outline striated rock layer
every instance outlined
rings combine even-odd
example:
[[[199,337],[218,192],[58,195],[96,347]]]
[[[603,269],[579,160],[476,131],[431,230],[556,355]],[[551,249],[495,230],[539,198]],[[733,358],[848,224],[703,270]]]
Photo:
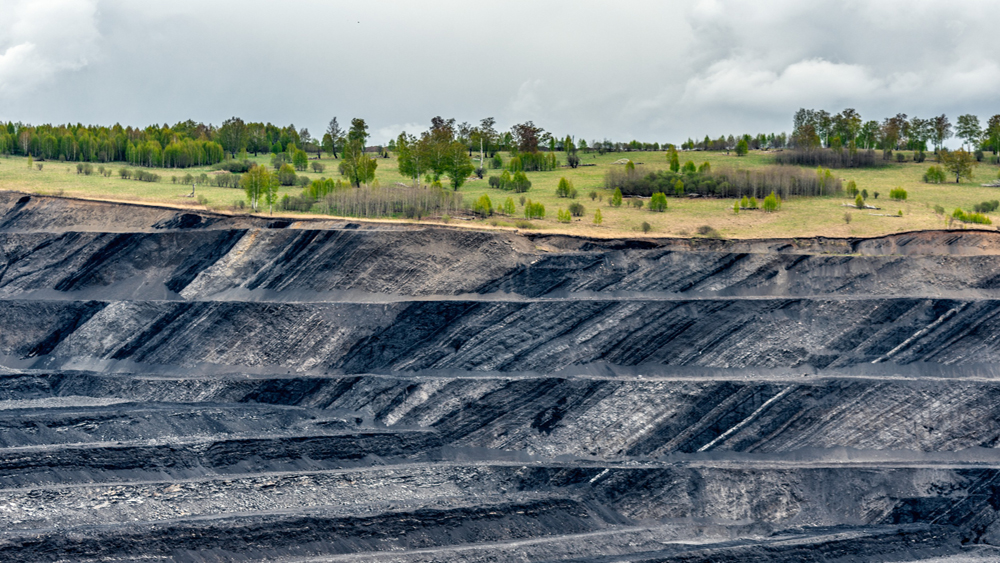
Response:
[[[607,240],[339,221],[287,221],[0,193],[0,561],[658,562],[663,561],[990,561],[1000,556],[1000,232],[924,232],[855,240]]]

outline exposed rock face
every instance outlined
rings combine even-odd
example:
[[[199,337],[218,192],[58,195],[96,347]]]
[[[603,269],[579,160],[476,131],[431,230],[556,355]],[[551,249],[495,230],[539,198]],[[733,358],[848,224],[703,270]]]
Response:
[[[867,240],[707,241],[607,241],[407,226],[237,218],[150,207],[102,204],[6,193],[0,204],[0,560],[25,561],[296,561],[427,562],[602,561],[996,561],[1000,544],[1000,235],[982,232],[913,233]]]

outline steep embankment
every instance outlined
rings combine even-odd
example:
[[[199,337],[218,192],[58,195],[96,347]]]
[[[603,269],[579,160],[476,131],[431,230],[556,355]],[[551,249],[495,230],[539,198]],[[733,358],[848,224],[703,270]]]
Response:
[[[959,232],[912,233],[869,240],[706,241],[698,240],[608,240],[337,222],[293,223],[0,193],[0,558],[25,561],[146,559],[188,561],[792,561],[989,559],[1000,542],[1000,377],[995,366],[1000,358],[1000,234]]]

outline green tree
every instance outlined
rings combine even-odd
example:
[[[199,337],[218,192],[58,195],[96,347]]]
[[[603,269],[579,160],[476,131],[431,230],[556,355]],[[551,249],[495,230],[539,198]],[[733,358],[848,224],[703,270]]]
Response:
[[[414,136],[408,135],[405,131],[400,134],[396,140],[396,151],[398,168],[400,175],[414,179],[414,187],[418,184],[420,177],[427,171],[426,164],[421,158],[421,155],[417,145],[417,140]]]
[[[459,141],[450,142],[448,157],[444,170],[445,174],[449,177],[452,188],[457,191],[465,182],[471,173],[472,174],[475,168],[470,158],[465,149],[465,144]]]
[[[602,213],[601,212],[600,208],[598,208],[595,213],[594,219],[593,221],[595,225],[600,225],[603,221]]]
[[[264,166],[254,166],[247,172],[243,174],[240,180],[240,185],[244,189],[248,202],[253,210],[257,211],[261,199],[268,200],[268,193],[273,190],[276,192],[276,182],[269,170]]]
[[[323,149],[332,155],[336,160],[338,149],[343,142],[344,132],[338,122],[336,117],[333,117],[329,123],[323,138]]]
[[[649,207],[651,211],[658,212],[663,212],[667,210],[667,199],[665,194],[661,192],[656,193],[652,194],[650,201]]]
[[[944,168],[956,176],[956,183],[960,183],[960,179],[964,177],[971,180],[973,176],[973,167],[978,165],[973,154],[962,149],[951,151],[942,150],[939,156],[939,159]]]
[[[232,117],[229,119],[225,120],[217,132],[216,137],[226,152],[228,152],[232,158],[246,149],[249,137],[249,133],[246,125],[241,118]]]
[[[295,185],[297,177],[294,167],[286,162],[277,170],[277,180],[280,185],[288,186]]]
[[[368,127],[363,119],[356,118],[352,120],[352,125],[343,148],[342,160],[339,166],[340,173],[348,178],[352,185],[359,188],[362,183],[368,184],[374,180],[378,162],[373,158],[369,157],[365,151],[365,144],[368,137],[367,131]]]
[[[473,212],[481,218],[485,218],[491,216],[493,213],[493,208],[491,200],[487,194],[484,194],[477,199],[473,207]]]
[[[679,172],[680,166],[678,153],[672,145],[668,153],[669,166],[671,171],[675,173]]]
[[[502,208],[505,215],[509,216],[513,216],[516,211],[515,203],[512,197],[507,197],[504,202]]]
[[[566,198],[570,197],[570,192],[573,188],[572,182],[568,180],[564,177],[561,177],[555,192],[556,196],[562,198]]]
[[[781,203],[781,199],[772,191],[769,195],[764,198],[762,208],[765,213],[771,213],[776,212],[780,209]]]
[[[744,156],[748,154],[748,144],[745,139],[740,139],[736,145],[735,151],[737,156]]]
[[[304,150],[298,149],[294,153],[293,160],[293,164],[296,170],[305,171],[308,167],[308,155]]]
[[[613,207],[620,207],[622,204],[622,194],[620,188],[616,188],[611,198],[611,202],[610,202]]]
[[[966,114],[958,117],[956,129],[956,133],[959,138],[963,139],[969,151],[973,151],[977,149],[982,135],[982,131],[978,117],[971,114]]]
[[[985,134],[992,148],[993,154],[996,155],[1000,152],[1000,114],[991,117],[987,123]]]
[[[932,124],[932,138],[935,147],[935,151],[940,151],[943,145],[944,141],[952,136],[952,126],[949,120],[945,114],[931,118]]]

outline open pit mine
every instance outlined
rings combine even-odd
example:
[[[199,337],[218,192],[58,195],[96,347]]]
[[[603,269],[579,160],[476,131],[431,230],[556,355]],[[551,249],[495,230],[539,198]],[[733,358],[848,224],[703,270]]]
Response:
[[[966,231],[904,233],[875,239],[723,240],[641,239],[597,240],[528,232],[490,232],[407,224],[246,217],[0,192],[0,561],[355,562],[680,562],[987,561],[1000,559],[1000,237],[1000,232]]]

